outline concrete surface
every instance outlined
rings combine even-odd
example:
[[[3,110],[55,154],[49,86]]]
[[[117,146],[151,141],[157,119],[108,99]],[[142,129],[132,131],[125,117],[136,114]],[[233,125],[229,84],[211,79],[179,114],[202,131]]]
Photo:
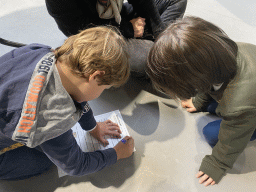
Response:
[[[233,169],[228,172],[218,185],[207,187],[200,185],[195,177],[203,157],[211,153],[211,149],[202,136],[202,128],[209,122],[217,118],[206,113],[190,114],[181,108],[179,104],[172,100],[157,96],[146,81],[131,78],[126,85],[118,89],[105,91],[100,97],[90,103],[95,115],[118,109],[120,110],[130,133],[135,139],[136,152],[130,158],[123,160],[97,173],[81,177],[74,177],[66,176],[62,178],[58,178],[56,166],[49,171],[39,176],[21,181],[0,181],[0,191],[7,192],[78,192],[82,191],[143,192],[226,192],[256,191],[256,142],[250,142],[245,150],[239,157],[235,164]],[[54,48],[62,44],[65,37],[58,29],[54,21],[47,13],[44,0],[0,0],[0,37],[24,43],[41,43],[50,45]],[[234,40],[256,44],[256,16],[255,12],[256,2],[248,0],[243,1],[233,0],[188,0],[186,15],[192,15],[199,16],[218,25]],[[0,55],[4,54],[14,48],[0,45]]]

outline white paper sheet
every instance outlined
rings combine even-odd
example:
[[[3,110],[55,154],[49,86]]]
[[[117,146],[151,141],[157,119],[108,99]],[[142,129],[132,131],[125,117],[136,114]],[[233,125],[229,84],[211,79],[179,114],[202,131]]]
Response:
[[[92,152],[98,150],[102,150],[110,148],[113,148],[120,140],[126,136],[129,136],[129,134],[123,119],[119,110],[114,110],[116,111],[109,112],[101,115],[95,116],[95,118],[97,122],[101,122],[105,121],[109,119],[113,122],[118,124],[122,132],[121,137],[120,139],[116,138],[112,138],[108,137],[107,139],[109,143],[110,144],[104,147],[98,140],[91,136],[89,132],[85,131],[81,128],[80,124],[78,122],[73,128],[72,126],[73,134],[78,144],[83,152]],[[59,177],[61,177],[67,175],[66,173],[59,168],[58,167],[58,171]]]

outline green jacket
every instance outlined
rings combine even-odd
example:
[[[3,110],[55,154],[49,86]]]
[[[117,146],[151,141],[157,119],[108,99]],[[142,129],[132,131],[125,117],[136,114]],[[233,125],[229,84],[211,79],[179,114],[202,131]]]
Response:
[[[203,111],[208,104],[211,98],[215,99],[219,104],[216,110],[217,115],[222,117],[219,134],[219,141],[213,149],[212,151],[212,155],[206,155],[203,160],[199,170],[203,172],[213,179],[217,184],[228,169],[231,169],[238,156],[245,148],[256,128],[256,54],[256,46],[248,43],[237,43],[238,47],[237,64],[238,67],[236,76],[230,82],[225,82],[219,90],[211,92],[207,94],[198,94],[193,100],[193,104],[198,111]]]

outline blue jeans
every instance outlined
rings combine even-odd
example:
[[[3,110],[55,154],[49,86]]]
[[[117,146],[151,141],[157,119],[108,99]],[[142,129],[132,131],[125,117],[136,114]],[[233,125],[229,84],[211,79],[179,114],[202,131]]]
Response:
[[[25,179],[34,176],[38,175],[49,169],[53,164],[44,153],[37,150],[33,148],[29,148],[25,146],[18,148],[7,152],[1,155],[0,156],[0,180],[8,180]]]
[[[216,145],[218,141],[218,137],[220,128],[220,125],[222,120],[217,120],[212,122],[211,122],[206,125],[203,129],[203,134],[206,140],[212,148]],[[215,114],[215,111],[218,105],[219,104],[215,101],[214,101],[210,103],[207,108],[207,111],[212,114]],[[256,131],[255,131],[251,138],[251,141],[256,139]]]

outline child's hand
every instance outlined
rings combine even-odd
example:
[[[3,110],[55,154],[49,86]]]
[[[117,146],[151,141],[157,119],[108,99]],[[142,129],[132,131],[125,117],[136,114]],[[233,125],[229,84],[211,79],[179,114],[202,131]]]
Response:
[[[103,122],[98,122],[96,126],[96,128],[91,131],[90,132],[91,135],[98,140],[105,146],[109,144],[109,142],[104,137],[105,135],[109,135],[111,137],[115,137],[120,138],[121,136],[121,131],[118,125],[119,124],[114,123],[110,120],[107,120]]]
[[[181,101],[181,105],[184,109],[185,107],[187,111],[190,112],[196,112],[197,110],[194,106],[192,102],[192,98],[191,98],[187,100],[183,100]]]
[[[128,136],[127,136],[123,138],[126,142],[124,144],[121,140],[114,148],[115,149],[117,156],[117,160],[129,157],[130,156],[131,156],[134,150],[134,139],[132,137]]]
[[[142,37],[144,33],[144,27],[146,23],[145,22],[145,18],[137,17],[139,18],[135,18],[129,21],[132,23],[134,31],[134,37]]]
[[[205,172],[199,171],[196,176],[198,178],[200,178],[199,181],[200,184],[204,183],[205,186],[212,185],[216,184],[215,183],[215,182],[212,178],[205,174],[203,173]]]

